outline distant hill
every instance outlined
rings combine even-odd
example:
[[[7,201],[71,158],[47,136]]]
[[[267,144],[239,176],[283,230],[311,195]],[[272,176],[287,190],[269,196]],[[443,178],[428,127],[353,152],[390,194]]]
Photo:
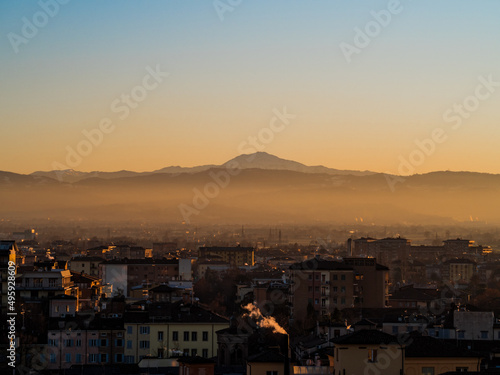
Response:
[[[365,175],[374,174],[374,172],[366,171],[338,170],[321,166],[309,166],[293,161],[283,159],[265,152],[257,152],[252,154],[244,154],[236,157],[221,165],[206,165],[190,167],[171,166],[148,172],[136,172],[125,170],[114,172],[101,172],[97,171],[89,172],[83,172],[72,170],[73,169],[58,171],[37,171],[32,173],[33,176],[38,176],[47,177],[70,183],[77,182],[89,178],[93,178],[110,179],[126,177],[133,177],[143,175],[149,175],[157,173],[177,174],[182,173],[196,173],[219,167],[224,167],[231,163],[237,163],[241,169],[249,169],[249,168],[273,170],[283,170],[296,171],[306,173],[322,173],[344,175]]]
[[[0,218],[52,218],[81,220],[130,221],[145,220],[163,222],[181,222],[187,219],[193,223],[260,223],[351,223],[362,217],[364,223],[389,224],[450,224],[476,218],[483,222],[500,224],[500,175],[468,172],[436,172],[406,177],[396,177],[373,173],[361,175],[334,173],[328,167],[325,173],[312,172],[307,166],[263,153],[241,155],[231,161],[240,165],[240,171],[232,177],[227,174],[228,163],[198,171],[189,170],[178,173],[139,173],[125,171],[92,175],[74,182],[62,182],[54,178],[36,174],[24,175],[0,171]],[[67,172],[77,176],[78,172]],[[391,186],[388,182],[398,181]]]

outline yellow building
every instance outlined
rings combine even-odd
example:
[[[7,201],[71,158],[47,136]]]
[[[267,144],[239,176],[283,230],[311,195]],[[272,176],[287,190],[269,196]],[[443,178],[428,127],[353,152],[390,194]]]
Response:
[[[172,304],[150,304],[147,311],[129,312],[125,313],[125,347],[124,354],[126,363],[135,363],[147,355],[159,358],[166,358],[183,355],[198,356],[209,358],[217,355],[217,338],[215,331],[229,327],[229,321],[225,318],[200,307],[196,305],[184,305],[180,302]]]
[[[405,347],[398,342],[396,337],[380,331],[367,329],[358,331],[348,335],[342,336],[334,340],[334,374],[371,374],[400,375],[402,370],[404,361],[402,353]]]
[[[283,375],[286,373],[290,374],[291,371],[285,372],[286,360],[282,354],[269,350],[265,351],[249,357],[247,360],[247,375]]]
[[[409,337],[405,352],[405,375],[435,375],[453,371],[470,372],[479,371],[479,366],[482,358],[476,354],[464,349],[458,348],[454,345],[428,336],[412,335]]]

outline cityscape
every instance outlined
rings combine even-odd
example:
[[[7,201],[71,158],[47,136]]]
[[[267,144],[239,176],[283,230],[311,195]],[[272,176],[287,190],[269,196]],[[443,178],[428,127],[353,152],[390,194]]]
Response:
[[[0,373],[19,375],[413,375],[500,374],[500,152],[498,141],[500,69],[498,44],[500,4],[493,1],[431,0],[319,1],[210,0],[205,2],[26,0],[0,3],[0,75],[2,142],[0,149]]]

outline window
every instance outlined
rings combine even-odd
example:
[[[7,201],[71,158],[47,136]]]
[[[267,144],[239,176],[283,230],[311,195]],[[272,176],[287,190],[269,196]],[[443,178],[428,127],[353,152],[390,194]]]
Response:
[[[208,358],[208,349],[202,349],[202,357],[207,358]]]
[[[140,341],[139,346],[142,349],[149,349],[150,345],[150,343],[151,342],[143,340],[145,341]]]
[[[465,331],[458,331],[458,338],[460,339],[464,339],[465,337]]]
[[[312,292],[313,291],[313,287],[311,286],[308,287],[308,292]]]
[[[66,353],[65,356],[65,361],[66,363],[70,363],[71,361],[71,355],[70,353]]]
[[[333,280],[338,280],[338,275],[336,274],[334,275],[333,276]]]
[[[140,329],[140,334],[150,334],[150,327],[148,326],[141,326]]]
[[[378,355],[377,349],[372,349],[368,350],[368,361],[371,362],[377,362],[377,353]]]
[[[108,345],[107,339],[101,339],[100,342],[100,346],[105,347],[109,346]]]
[[[202,336],[202,341],[208,341],[208,331],[203,331]]]
[[[66,305],[66,312],[69,312],[70,310],[70,306],[68,305]]]
[[[50,356],[50,363],[56,363],[56,355],[53,353],[51,353]]]
[[[334,292],[337,292],[338,291],[338,287],[336,286],[334,286],[333,289]]]
[[[312,278],[312,274],[309,274],[308,277],[309,280],[312,280],[313,276]]]
[[[322,281],[321,279],[322,283],[324,283],[326,282],[326,276],[327,275],[323,274],[321,276]]]
[[[191,351],[191,355],[194,356],[198,355],[197,354],[197,349],[192,349]]]
[[[341,275],[341,280],[345,281],[346,279],[346,275],[342,274],[344,275]]]
[[[74,346],[79,347],[83,346],[82,345],[82,343],[81,339],[77,339],[76,341],[76,345]]]
[[[317,285],[315,288],[315,292],[318,293],[319,293],[319,288]]]
[[[434,375],[434,367],[422,367],[422,375]]]
[[[346,288],[347,287],[343,286],[341,288],[341,293],[345,293],[346,292]]]
[[[127,334],[132,334],[133,332],[133,327],[131,326],[127,326]]]
[[[323,307],[327,306],[326,305],[326,299],[323,298],[321,301],[322,308]]]
[[[57,339],[49,339],[48,341],[48,345],[53,347],[57,347],[58,346],[57,341]]]
[[[183,352],[184,357],[185,356],[189,356],[189,349],[184,349]]]
[[[315,303],[316,305],[319,304],[319,299],[315,299]]]
[[[198,332],[195,331],[191,332],[191,341],[197,341],[197,333]]]
[[[55,312],[58,313],[59,311],[59,306],[55,306]]]
[[[108,361],[108,355],[106,354],[101,354],[100,357],[100,362],[105,363],[109,362]]]
[[[158,341],[163,341],[163,331],[158,331]]]
[[[125,363],[135,363],[135,357],[130,355],[126,355],[128,356],[125,356]]]
[[[123,354],[116,354],[115,357],[115,362],[118,363],[122,363],[123,361]]]
[[[174,341],[178,341],[178,331],[173,331],[172,334],[172,340]]]
[[[123,345],[123,340],[121,339],[116,339],[115,342],[115,346],[118,347],[122,347]]]
[[[132,349],[132,341],[131,340],[127,340],[127,349]]]
[[[189,341],[189,331],[184,331],[184,341]]]
[[[78,353],[78,354],[75,355],[75,362],[77,363],[81,363],[82,361],[82,355]]]
[[[488,339],[488,331],[481,331],[481,339]]]
[[[89,362],[91,363],[95,363],[97,362],[98,354],[89,354]]]
[[[315,276],[316,281],[317,280],[319,280],[319,276],[321,275],[317,274]]]
[[[344,305],[346,304],[346,300],[343,296],[341,299],[341,304]]]
[[[164,349],[160,348],[158,350],[157,357],[159,358],[163,358],[164,354]]]

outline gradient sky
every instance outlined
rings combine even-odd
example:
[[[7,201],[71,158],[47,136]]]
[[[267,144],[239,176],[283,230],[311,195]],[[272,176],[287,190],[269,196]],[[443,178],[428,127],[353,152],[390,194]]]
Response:
[[[14,33],[22,37],[23,17],[30,20],[42,9],[37,1],[0,1],[0,118],[2,129],[2,146],[0,150],[0,170],[22,173],[53,169],[54,161],[66,166],[67,148],[75,149],[84,138],[82,131],[96,129],[103,118],[111,118],[114,130],[104,136],[103,141],[73,166],[77,171],[153,170],[172,165],[187,166],[222,163],[238,155],[243,141],[269,126],[275,108],[286,109],[297,117],[260,150],[310,165],[397,173],[401,157],[407,159],[417,148],[415,141],[430,137],[434,129],[442,128],[448,138],[414,167],[415,174],[438,170],[464,170],[500,173],[500,86],[454,131],[452,123],[443,121],[444,112],[474,94],[480,75],[500,82],[500,2],[496,0],[418,0],[401,0],[402,9],[348,64],[340,48],[342,42],[354,45],[355,28],[363,29],[374,19],[370,12],[387,9],[388,1],[336,1],[244,0],[220,19],[212,1],[71,1],[61,6],[56,14],[15,52],[8,37]],[[110,107],[111,103],[141,83],[148,65],[171,74],[122,120]]]

